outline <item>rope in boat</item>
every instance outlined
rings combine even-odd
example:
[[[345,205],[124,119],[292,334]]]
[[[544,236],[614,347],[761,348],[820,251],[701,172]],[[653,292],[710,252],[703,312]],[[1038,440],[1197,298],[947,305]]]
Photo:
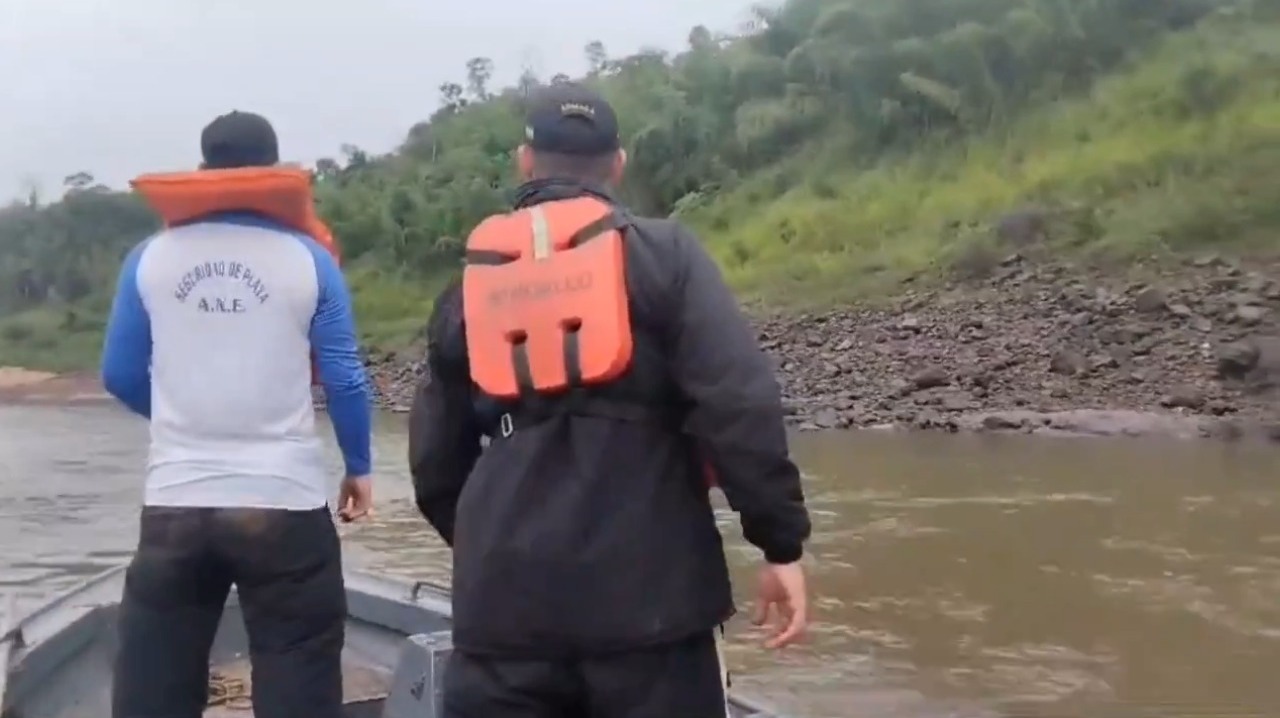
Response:
[[[211,668],[207,689],[207,697],[206,707],[221,707],[232,710],[245,711],[252,711],[252,695],[248,682],[243,678],[234,677]],[[449,586],[427,581],[417,581],[413,586],[411,598],[415,600],[424,589],[448,593]],[[352,524],[338,523],[339,539],[347,539],[359,532],[369,522],[361,522]]]
[[[252,710],[252,699],[245,680],[241,678],[234,678],[213,670],[209,675],[207,707],[224,707],[235,710]]]
[[[206,707],[221,707],[232,710],[252,711],[252,695],[248,682],[244,679],[225,674],[216,669],[211,669],[208,683]],[[359,531],[367,521],[356,524],[338,524],[339,539],[344,539]]]

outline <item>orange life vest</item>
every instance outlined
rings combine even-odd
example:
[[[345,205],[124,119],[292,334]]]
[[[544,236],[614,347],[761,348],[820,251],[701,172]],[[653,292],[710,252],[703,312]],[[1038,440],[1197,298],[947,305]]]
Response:
[[[313,238],[340,263],[340,250],[330,230],[319,217],[315,209],[311,175],[306,169],[288,167],[254,167],[170,173],[144,174],[131,181],[131,185],[160,217],[166,228],[215,214],[233,212],[247,212],[261,215]],[[317,373],[313,367],[313,383]]]
[[[472,231],[466,243],[467,263],[463,273],[463,309],[471,379],[484,393],[502,400],[523,400],[567,394],[573,390],[606,384],[621,376],[632,364],[634,344],[625,270],[624,231],[630,222],[605,201],[589,195],[543,203],[486,219]],[[711,465],[704,463],[704,474],[710,485],[716,483]]]
[[[540,204],[486,219],[472,231],[467,241],[467,263],[463,277],[463,304],[471,377],[481,390],[502,400],[558,393],[608,382],[620,376],[630,365],[634,349],[626,284],[623,239],[624,220],[605,202],[590,195]]]

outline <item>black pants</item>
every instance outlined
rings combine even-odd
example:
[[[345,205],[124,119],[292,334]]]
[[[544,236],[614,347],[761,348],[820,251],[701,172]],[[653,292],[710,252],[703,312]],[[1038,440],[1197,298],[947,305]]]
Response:
[[[717,633],[708,632],[682,642],[608,656],[576,660],[523,660],[474,655],[455,651],[444,676],[444,718],[727,718],[726,688],[718,644]]]
[[[258,718],[340,718],[342,709],[341,651],[343,647],[346,606],[339,540],[327,508],[312,511],[147,507],[142,512],[139,546],[127,573],[119,621],[119,647],[113,687],[113,718],[200,718],[207,702],[210,651],[231,585],[236,585],[249,639],[254,715]]]

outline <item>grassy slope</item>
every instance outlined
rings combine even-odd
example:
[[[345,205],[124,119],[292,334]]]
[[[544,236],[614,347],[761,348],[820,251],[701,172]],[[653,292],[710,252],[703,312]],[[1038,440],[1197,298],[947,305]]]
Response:
[[[100,353],[104,323],[102,319],[107,310],[105,306],[71,308],[61,307],[43,307],[0,319],[0,366],[14,366],[49,371],[73,371],[95,367]]]
[[[1242,31],[1237,23],[1222,23],[1169,39],[1149,57],[1099,84],[1091,96],[1048,106],[1023,117],[1001,133],[975,137],[961,146],[941,147],[862,172],[821,168],[821,149],[796,161],[811,180],[775,201],[760,203],[771,178],[762,177],[694,214],[693,221],[702,228],[734,285],[773,302],[784,296],[819,302],[857,298],[905,275],[940,270],[990,241],[990,220],[1025,204],[1074,209],[1072,231],[1059,233],[1057,249],[1121,259],[1213,245],[1242,250],[1280,246],[1280,24],[1263,24]]]
[[[833,165],[831,148],[843,138],[823,137],[805,153],[690,212],[686,219],[700,230],[736,288],[746,295],[776,304],[843,302],[888,291],[903,276],[940,272],[991,244],[989,222],[1001,213],[1028,204],[1069,210],[1068,231],[1054,234],[1055,250],[1118,260],[1212,246],[1227,250],[1280,249],[1280,24],[1262,24],[1246,29],[1226,20],[1168,40],[1150,56],[1101,83],[1089,97],[1056,103],[1024,116],[1000,132],[974,137],[962,144],[932,148],[861,169]],[[101,340],[101,324],[93,312],[46,309],[0,322],[0,363],[59,370],[92,366]],[[420,332],[441,281],[406,280],[372,267],[352,267],[349,272],[363,336],[372,347],[392,348],[409,344]],[[779,197],[776,186],[795,187]]]
[[[872,168],[833,167],[831,147],[843,139],[829,136],[811,144],[809,151],[688,213],[684,218],[699,230],[733,284],[744,296],[774,305],[842,303],[889,291],[902,277],[942,272],[993,244],[990,221],[1009,210],[1028,205],[1067,210],[1068,225],[1054,235],[1052,250],[1122,263],[1133,258],[1214,247],[1226,251],[1280,250],[1280,23],[1262,24],[1243,30],[1237,21],[1223,19],[1170,39],[1145,58],[1099,84],[1091,95],[1040,108],[997,132],[887,160]],[[400,284],[370,272],[353,276],[363,329],[385,346],[405,342],[419,328],[438,282],[423,286]],[[773,189],[779,186],[793,187],[780,197]]]

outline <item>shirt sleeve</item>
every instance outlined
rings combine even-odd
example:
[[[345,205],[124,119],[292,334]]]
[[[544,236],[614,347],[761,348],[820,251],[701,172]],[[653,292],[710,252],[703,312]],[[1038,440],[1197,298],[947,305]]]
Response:
[[[106,330],[101,362],[101,377],[105,390],[138,415],[149,418],[151,411],[151,385],[150,366],[152,354],[152,339],[150,318],[139,289],[138,278],[139,265],[148,242],[142,242],[128,253],[121,268]]]
[[[330,254],[307,237],[315,261],[318,284],[318,300],[310,331],[310,341],[316,360],[319,378],[326,397],[327,408],[348,476],[367,476],[371,470],[372,393],[370,383],[360,354],[350,293],[337,263]]]
[[[752,328],[710,256],[688,230],[678,228],[676,248],[679,269],[675,290],[672,371],[683,392],[692,400],[687,426],[712,466],[731,507],[739,514],[745,540],[759,548],[770,563],[789,563],[800,559],[811,529],[798,468],[790,458],[780,387]]]
[[[409,419],[409,460],[416,506],[447,544],[452,546],[458,501],[467,479],[482,451],[481,440],[483,435],[472,401],[463,325],[460,286],[455,282],[437,299],[428,327],[428,348],[427,370],[416,392]]]

